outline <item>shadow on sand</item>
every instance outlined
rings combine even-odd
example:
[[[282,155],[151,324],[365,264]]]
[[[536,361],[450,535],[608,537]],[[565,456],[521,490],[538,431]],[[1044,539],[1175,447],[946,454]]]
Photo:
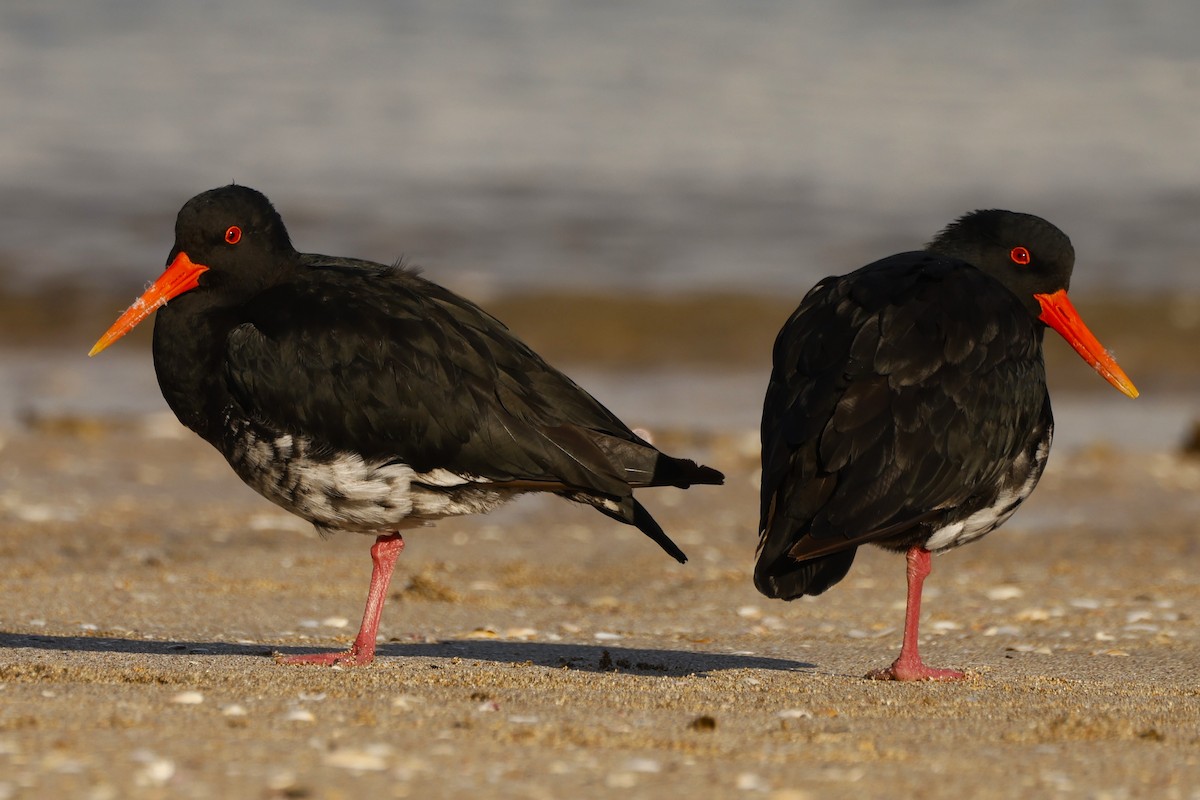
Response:
[[[410,658],[458,659],[503,664],[523,664],[595,672],[622,672],[671,676],[693,675],[733,669],[760,669],[786,671],[813,669],[814,663],[749,655],[660,649],[642,649],[613,646],[508,641],[447,640],[434,643],[382,643],[376,651],[377,659]],[[28,649],[85,652],[190,656],[245,656],[266,659],[275,654],[296,654],[315,651],[316,647],[274,647],[267,645],[220,642],[179,642],[103,637],[0,633],[0,649]]]

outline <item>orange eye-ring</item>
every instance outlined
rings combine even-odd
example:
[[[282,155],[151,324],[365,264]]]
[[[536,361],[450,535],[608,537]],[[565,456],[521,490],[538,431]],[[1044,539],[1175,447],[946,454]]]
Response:
[[[225,241],[229,244],[237,244],[242,237],[242,232],[241,228],[235,225],[228,228],[224,236]]]
[[[1015,263],[1022,266],[1027,265],[1031,262],[1031,255],[1028,249],[1022,246],[1016,246],[1010,252],[1010,259]]]

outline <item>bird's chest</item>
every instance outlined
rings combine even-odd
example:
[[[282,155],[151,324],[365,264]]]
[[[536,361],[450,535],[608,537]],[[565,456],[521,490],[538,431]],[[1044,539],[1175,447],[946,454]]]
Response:
[[[273,502],[322,528],[349,530],[376,531],[402,521],[412,513],[411,483],[415,472],[405,464],[372,464],[356,454],[320,452],[305,438],[270,431],[249,422],[228,421],[221,448],[231,466],[246,484]]]
[[[314,524],[322,533],[338,531],[373,533],[419,526],[430,520],[453,515],[484,512],[508,499],[507,495],[444,470],[421,473],[399,460],[369,460],[356,453],[331,451],[316,446],[307,438],[277,432],[247,420],[227,419],[220,448],[241,480],[271,501]]]
[[[1053,421],[1048,416],[1044,421],[1044,429],[1040,426],[1029,447],[1016,457],[990,488],[984,487],[967,503],[958,509],[954,519],[944,524],[933,532],[923,547],[932,551],[949,549],[968,543],[985,535],[1008,520],[1024,500],[1031,495],[1045,468],[1053,436]]]

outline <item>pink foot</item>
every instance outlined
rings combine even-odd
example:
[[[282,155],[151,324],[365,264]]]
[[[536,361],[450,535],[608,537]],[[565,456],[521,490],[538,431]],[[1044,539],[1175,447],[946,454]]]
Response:
[[[900,655],[890,667],[871,671],[864,678],[876,680],[918,681],[928,680],[951,681],[964,679],[966,674],[953,670],[932,668],[925,665],[921,659],[918,648],[918,636],[921,596],[924,580],[931,572],[931,553],[918,545],[906,551],[908,590],[903,641]]]
[[[365,666],[374,660],[377,632],[388,587],[396,561],[405,546],[399,533],[378,536],[371,549],[373,567],[368,596],[360,629],[352,646],[346,651],[275,657],[278,663],[288,665],[311,664],[327,666],[339,665],[346,666]]]
[[[898,658],[890,667],[886,668],[873,670],[865,675],[866,679],[879,680],[916,681],[934,680],[939,681],[953,681],[965,679],[966,674],[954,670],[933,668],[919,662],[915,664],[902,664]]]
[[[289,665],[311,664],[327,666],[339,665],[344,666],[364,666],[372,662],[374,657],[374,647],[370,648],[369,652],[361,653],[353,645],[348,651],[306,654],[291,656],[276,655],[275,659],[278,664]]]

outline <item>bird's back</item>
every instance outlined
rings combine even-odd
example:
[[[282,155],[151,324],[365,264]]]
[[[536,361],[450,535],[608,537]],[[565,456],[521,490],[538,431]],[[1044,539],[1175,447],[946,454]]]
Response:
[[[789,597],[822,592],[845,575],[858,545],[871,542],[895,548],[906,547],[992,503],[1011,479],[1011,464],[1031,450],[1050,424],[1041,351],[1041,329],[1008,289],[964,262],[924,252],[897,254],[844,276],[825,279],[809,293],[778,335],[762,421],[763,469],[759,556],[755,582],[766,595]]]
[[[247,307],[244,322],[231,332],[227,368],[236,395],[251,410],[272,415],[282,426],[355,449],[365,456],[399,456],[421,470],[447,466],[490,478],[550,479],[556,477],[530,461],[527,444],[568,426],[642,447],[649,446],[604,406],[515,337],[504,325],[474,304],[406,269],[321,256],[304,256],[307,269],[300,279],[265,293]]]

